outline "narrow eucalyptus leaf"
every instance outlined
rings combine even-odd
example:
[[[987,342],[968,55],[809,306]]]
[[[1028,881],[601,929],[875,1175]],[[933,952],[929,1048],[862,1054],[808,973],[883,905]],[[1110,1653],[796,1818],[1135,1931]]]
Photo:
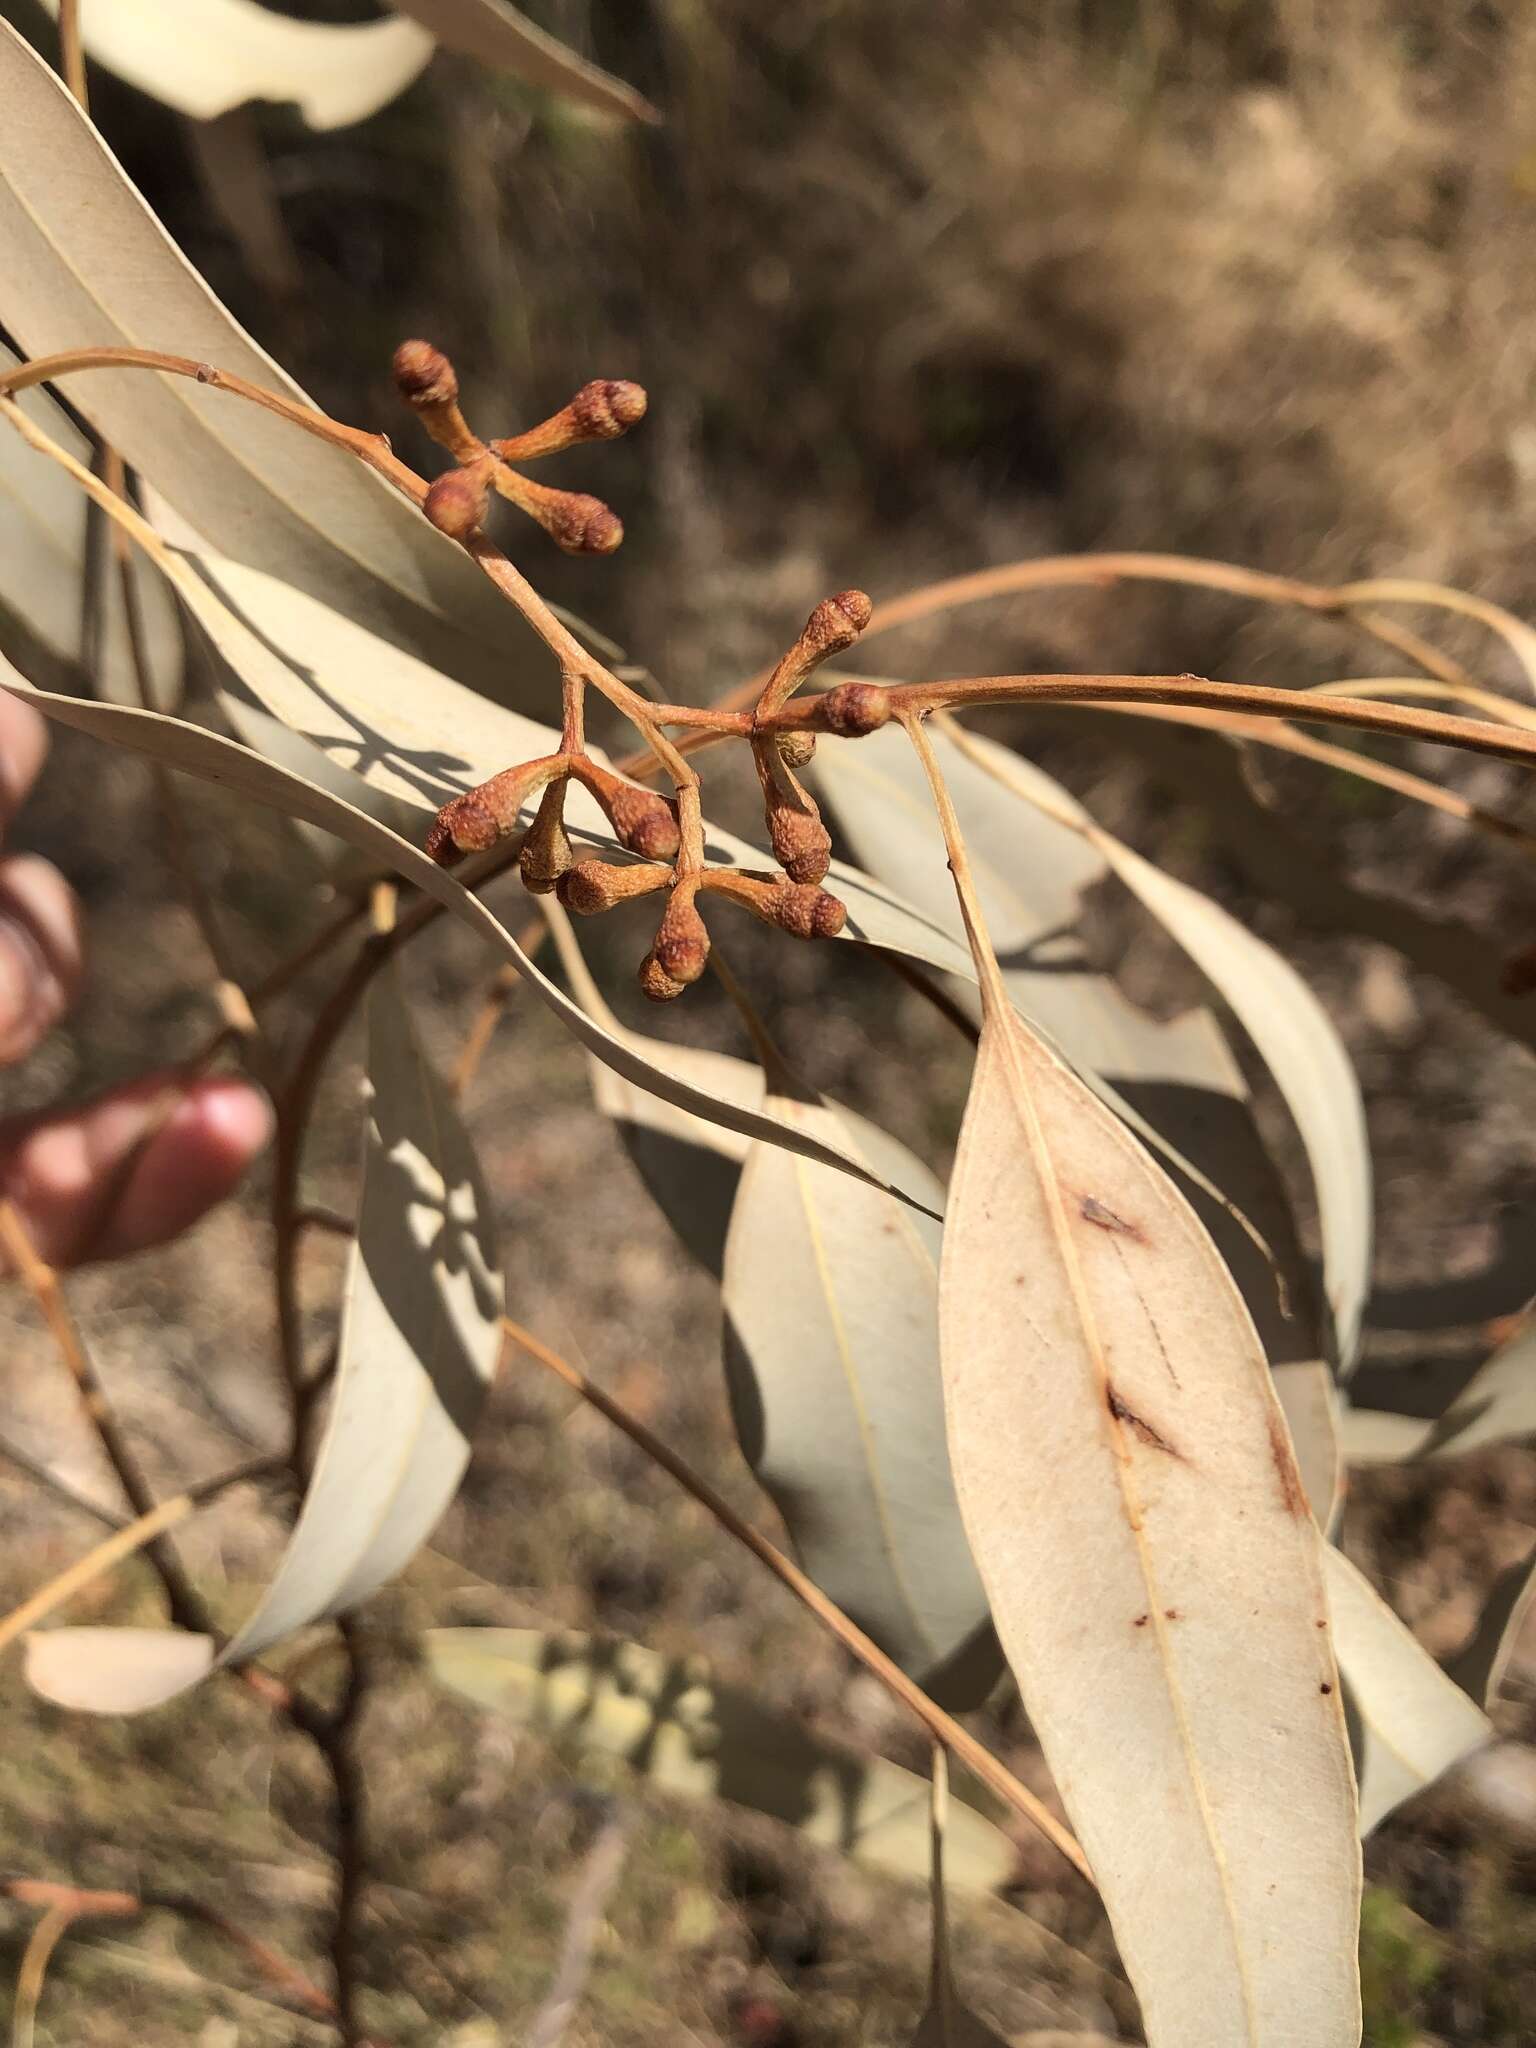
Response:
[[[1388,1814],[1455,1764],[1493,1739],[1493,1725],[1468,1694],[1440,1667],[1358,1570],[1332,1546],[1326,1554],[1328,1595],[1359,1787],[1361,1834],[1368,1835]]]
[[[129,708],[90,703],[37,690],[0,663],[0,686],[25,699],[50,718],[235,791],[286,815],[322,827],[373,856],[384,867],[413,882],[485,938],[510,961],[573,1034],[627,1080],[660,1093],[676,1105],[751,1137],[764,1137],[866,1179],[869,1170],[764,1115],[741,1109],[665,1072],[595,1022],[535,965],[485,903],[412,844],[345,800],[233,742],[182,720]]]
[[[137,371],[92,371],[62,381],[64,390],[91,423],[215,548],[312,592],[392,643],[493,694],[502,690],[533,638],[464,554],[376,475],[350,456],[249,403],[182,378]],[[158,348],[193,357],[292,398],[304,395],[238,326],[176,249],[58,77],[10,25],[0,20],[0,322],[31,357],[100,345]]]
[[[67,474],[0,425],[0,650],[22,665],[23,641],[7,630],[7,616],[57,660],[82,672],[96,693],[120,703],[138,702],[137,678],[127,637],[123,595],[106,533],[102,533],[96,575],[88,590],[88,502]],[[134,550],[131,569],[143,623],[149,670],[157,688],[174,696],[181,677],[182,647],[174,609],[161,577]],[[90,465],[92,449],[61,407],[42,389],[32,388],[17,401],[24,412],[77,459]],[[88,597],[95,602],[98,614],[94,643],[86,630]],[[19,360],[0,343],[0,371]]]
[[[27,1675],[43,1695],[97,1712],[130,1712],[161,1704],[214,1667],[248,1659],[313,1621],[351,1609],[404,1567],[431,1532],[457,1490],[501,1348],[502,1290],[490,1208],[467,1132],[414,1037],[392,972],[373,984],[368,1001],[368,1101],[361,1210],[350,1253],[336,1378],[327,1425],[304,1506],[272,1584],[252,1614],[215,1659],[198,1658],[195,1639],[166,1632],[158,1687],[141,1638],[120,1645],[117,1631],[59,1631],[65,1642],[37,1637]]]
[[[759,1143],[746,1156],[731,1216],[723,1273],[724,1354],[733,1412],[746,1459],[781,1511],[804,1569],[899,1663],[933,1690],[932,1680],[988,1625],[987,1601],[966,1541],[946,1455],[938,1347],[939,1224],[849,1177]],[[780,1095],[769,1099],[771,1113],[858,1155],[859,1143],[836,1109]],[[899,1179],[932,1210],[943,1209],[943,1189],[914,1156],[906,1153]],[[999,1675],[1000,1655],[988,1670],[968,1671],[966,1697],[940,1685],[942,1704],[975,1706]]]
[[[448,49],[465,54],[596,111],[623,119],[653,121],[660,119],[655,110],[637,91],[580,57],[504,0],[394,0],[398,9],[426,27]]]
[[[422,28],[397,17],[345,26],[302,21],[251,0],[198,0],[195,30],[190,28],[184,0],[132,0],[132,4],[86,5],[80,14],[87,55],[122,79],[193,119],[208,120],[254,99],[296,103],[310,128],[332,129],[363,120],[398,96],[429,62],[435,44]],[[56,18],[60,0],[41,0]]]
[[[940,1312],[949,1442],[963,1515],[1003,1646],[1075,1829],[1094,1870],[1154,2048],[1356,2048],[1361,2023],[1355,1949],[1360,1890],[1355,1798],[1323,1583],[1323,1552],[1262,1351],[1228,1272],[1189,1208],[1126,1131],[1004,1004],[989,1001],[946,1214]]]

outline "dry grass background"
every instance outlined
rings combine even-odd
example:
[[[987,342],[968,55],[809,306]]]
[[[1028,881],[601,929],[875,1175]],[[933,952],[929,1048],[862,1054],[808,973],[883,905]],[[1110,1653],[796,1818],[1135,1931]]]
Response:
[[[683,698],[733,682],[786,642],[815,598],[852,581],[880,596],[969,567],[1068,548],[1188,549],[1320,580],[1375,574],[1441,577],[1536,613],[1529,535],[1536,502],[1536,16],[1516,5],[949,0],[567,3],[539,10],[665,106],[664,129],[617,137],[445,60],[397,107],[364,128],[316,138],[274,109],[257,122],[302,289],[254,285],[170,117],[100,80],[100,122],[175,233],[246,322],[343,417],[401,428],[385,365],[402,333],[426,331],[452,352],[489,431],[541,417],[590,374],[638,376],[653,398],[643,432],[560,471],[614,500],[630,526],[618,559],[574,566],[520,532],[514,548],[543,585],[630,646]],[[709,1654],[724,1675],[858,1742],[920,1764],[914,1735],[657,1474],[523,1369],[510,1371],[438,1549],[369,1615],[376,1683],[364,1728],[376,1860],[366,1936],[376,2024],[396,2045],[514,2041],[548,1985],[572,1882],[605,1812],[619,1811],[633,1838],[571,2043],[902,2044],[923,1998],[922,1898],[800,1851],[765,1824],[630,1803],[621,1780],[559,1762],[433,1693],[410,1661],[410,1633],[426,1619],[571,1622]],[[1127,752],[1119,723],[1086,715],[1013,731],[1140,846],[1202,882],[1292,953],[1330,1001],[1362,1070],[1382,1184],[1374,1367],[1473,1360],[1481,1330],[1423,1331],[1429,1285],[1499,1270],[1476,1315],[1513,1311],[1531,1291],[1531,1059],[1382,942],[1348,939],[1253,890],[1252,863]],[[326,1814],[304,1757],[231,1687],[138,1723],[95,1725],[29,1703],[6,1665],[0,1865],[99,1883],[191,1884],[304,1958],[323,1940]],[[729,1443],[715,1349],[717,1310],[588,1104],[580,1061],[540,1011],[515,1003],[472,1098],[506,1226],[515,1307],[765,1514]],[[1368,1852],[1367,1974],[1372,2048],[1518,2048],[1536,2005],[1536,1792],[1519,1743],[1383,1827]],[[144,1454],[166,1485],[275,1430],[259,1187],[166,1255],[80,1277],[73,1296]],[[20,1102],[190,1051],[207,1023],[204,964],[155,846],[148,792],[134,767],[68,741],[23,833],[67,867],[96,913],[95,989],[76,1021],[15,1082]],[[915,626],[869,652],[883,672],[1170,668],[1280,683],[1375,672],[1379,660],[1337,627],[1186,592],[1138,589],[1036,595]],[[1349,1543],[1437,1650],[1454,1647],[1489,1579],[1536,1535],[1536,1465],[1519,1450],[1356,1485]],[[939,1025],[862,966],[829,983],[808,953],[747,947],[743,961],[802,1069],[943,1162],[965,1081]],[[1294,862],[1465,925],[1499,953],[1529,940],[1530,896],[1512,856],[1307,766],[1261,769],[1294,830]],[[227,2045],[324,2038],[261,2002],[241,1966],[164,1922],[140,1935],[67,1942],[48,1986],[38,2041]],[[1023,1848],[1018,1903],[959,1915],[960,1975],[1006,2036],[1135,2037],[1134,2010],[1091,1902],[1040,1850]],[[272,826],[197,803],[201,845],[253,974],[278,955],[311,897],[297,856]],[[84,1485],[102,1485],[25,1303],[3,1296],[7,1429]],[[0,1474],[0,1594],[17,1597],[83,1547],[81,1519]],[[410,969],[430,1038],[450,1058],[489,970],[465,939],[440,934]],[[233,1609],[271,1558],[271,1533],[244,1497],[197,1528],[188,1555]],[[1097,944],[1137,999],[1173,1009],[1191,993],[1164,947],[1108,894],[1093,907]],[[316,1135],[316,1192],[344,1195],[352,1145],[345,1062]],[[1455,766],[1459,787],[1534,822],[1514,770]],[[734,1045],[731,1022],[702,990],[664,1027]],[[1515,683],[1502,652],[1465,627],[1446,641],[1493,680]],[[1501,1725],[1531,1735],[1536,1654],[1527,1654]],[[1037,1769],[1016,1711],[991,1731],[1025,1771]],[[147,1586],[126,1574],[100,1611],[150,1612]],[[311,1292],[321,1335],[335,1255],[318,1250]]]

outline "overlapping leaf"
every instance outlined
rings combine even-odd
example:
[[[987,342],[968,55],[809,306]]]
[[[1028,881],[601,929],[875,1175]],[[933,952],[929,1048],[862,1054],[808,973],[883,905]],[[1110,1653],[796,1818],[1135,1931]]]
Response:
[[[452,1690],[578,1752],[621,1759],[659,1790],[691,1798],[722,1798],[785,1821],[811,1840],[901,1877],[924,1878],[929,1866],[927,1782],[883,1759],[862,1757],[814,1737],[792,1719],[772,1713],[744,1694],[713,1683],[701,1661],[664,1658],[635,1644],[531,1630],[466,1628],[428,1631],[423,1640],[432,1674]],[[984,1792],[958,1779],[949,1832],[950,1881],[969,1891],[990,1891],[1008,1882],[1017,1858]]]
[[[199,542],[186,523],[156,512],[181,564],[158,557],[242,691],[283,725],[388,801],[384,816],[401,833],[420,832],[442,803],[514,763],[558,750],[558,733],[465,687],[363,629],[355,621],[289,585],[220,556]],[[895,949],[950,972],[971,974],[965,949],[884,882],[835,862],[827,882],[848,907],[844,941]],[[565,813],[574,839],[611,857],[627,859],[597,805],[585,791],[571,789]],[[771,856],[726,831],[706,825],[706,855],[711,864],[761,871],[772,866]],[[355,790],[351,801],[374,811],[378,805]]]
[[[862,1183],[853,1202],[842,1199],[843,1175],[806,1161],[804,1171],[777,1172],[775,1150],[704,1123],[592,1062],[593,1097],[617,1127],[646,1185],[685,1245],[723,1284],[727,1378],[742,1451],[780,1509],[803,1567],[832,1598],[947,1706],[972,1705],[995,1684],[1001,1662],[960,1521],[944,1451],[936,1311],[942,1185],[908,1148],[853,1111],[768,1093],[762,1067],[710,1049],[666,1044],[626,1032],[607,1008],[558,905],[550,914],[566,977],[584,1010],[660,1065],[746,1107],[759,1107],[867,1163],[920,1206],[909,1211]]]
[[[422,852],[378,820],[290,770],[185,721],[133,709],[86,702],[38,691],[0,662],[0,685],[30,702],[50,718],[234,790],[284,814],[321,827],[374,856],[381,865],[413,882],[493,944],[522,974],[575,1037],[628,1080],[659,1093],[681,1108],[754,1138],[763,1137],[867,1179],[869,1170],[801,1133],[762,1114],[707,1096],[697,1087],[666,1072],[592,1021],[532,962],[489,908]]]
[[[315,594],[381,636],[479,689],[505,694],[522,658],[547,666],[525,629],[461,551],[356,459],[252,405],[185,380],[134,371],[90,372],[65,381],[68,394],[95,428],[217,549]],[[0,322],[31,356],[85,347],[132,345],[187,354],[286,395],[304,395],[240,328],[178,252],[58,78],[9,25],[0,20]]]
[[[396,7],[428,28],[445,48],[466,54],[601,113],[625,119],[658,120],[657,112],[637,91],[572,52],[505,0],[395,0]]]
[[[900,1664],[947,1704],[975,1705],[999,1675],[985,1596],[967,1545],[945,1453],[943,1399],[938,1367],[938,1267],[942,1232],[937,1222],[842,1174],[759,1143],[746,1156],[731,1215],[722,1279],[725,1363],[737,1431],[748,1462],[783,1514],[801,1563],[812,1578]],[[837,1110],[781,1093],[768,1099],[771,1112],[856,1154],[859,1146]],[[915,1157],[886,1137],[883,1171],[939,1211],[943,1189]],[[958,1673],[945,1671],[984,1631],[988,1640]]]
[[[14,432],[0,431],[0,651],[21,662],[29,637],[50,656],[71,667],[90,666],[92,683],[114,702],[137,702],[137,685],[125,627],[123,598],[114,566],[104,559],[96,588],[98,618],[95,648],[88,658],[86,626],[88,505],[78,488],[57,466],[31,449]],[[146,562],[135,556],[133,567],[151,672],[163,687],[173,686],[180,673],[180,636],[163,582]],[[89,464],[91,449],[60,407],[43,391],[34,388],[21,396],[22,411],[79,460]],[[0,344],[0,370],[18,359]]]
[[[949,1439],[962,1511],[1004,1648],[1074,1826],[1094,1868],[1154,2048],[1355,2048],[1361,2023],[1354,1954],[1360,1885],[1354,1790],[1327,1618],[1322,1552],[1260,1346],[1227,1270],[1187,1205],[1103,1105],[1023,1026],[997,982],[988,988],[982,1038],[947,1208],[940,1309]]]
[[[1369,1834],[1391,1811],[1493,1738],[1492,1724],[1465,1691],[1449,1677],[1344,1555],[1331,1546],[1326,1553],[1328,1597],[1356,1761],[1362,1837]]]
[[[1217,1098],[1243,1103],[1247,1090],[1213,1019],[1201,1011],[1160,1026],[1134,1009],[1104,977],[1084,972],[1070,936],[1081,889],[1112,871],[1139,896],[1227,1001],[1269,1067],[1303,1136],[1317,1189],[1324,1247],[1324,1274],[1341,1360],[1352,1357],[1369,1280],[1372,1187],[1358,1083],[1328,1014],[1288,963],[1202,894],[1167,876],[1099,828],[1064,789],[1007,749],[953,725],[933,736],[977,865],[977,884],[1011,997],[1078,1065],[1111,1077],[1148,1119],[1249,1214],[1262,1171],[1250,1118],[1215,1110]],[[899,731],[855,743],[822,743],[817,769],[865,865],[885,877],[899,865],[908,889],[933,921],[959,928],[952,903],[946,912],[942,840]],[[1273,1204],[1263,1208],[1265,1233],[1271,1236]]]
[[[422,27],[398,17],[346,26],[303,21],[248,0],[196,0],[196,23],[190,24],[184,0],[112,0],[110,5],[87,5],[80,11],[87,54],[118,76],[184,114],[206,121],[253,99],[295,103],[312,129],[333,129],[365,119],[404,91],[431,58],[435,42]],[[60,0],[42,0],[56,18]]]
[[[430,1533],[456,1492],[501,1347],[501,1282],[490,1207],[466,1130],[415,1039],[392,975],[384,975],[369,994],[367,1067],[369,1090],[361,1207],[350,1256],[336,1380],[327,1426],[304,1507],[272,1584],[251,1616],[217,1655],[212,1640],[183,1633],[66,1628],[29,1637],[27,1671],[33,1687],[59,1704],[99,1712],[132,1712],[163,1703],[217,1665],[246,1660],[310,1622],[354,1607],[404,1566]]]

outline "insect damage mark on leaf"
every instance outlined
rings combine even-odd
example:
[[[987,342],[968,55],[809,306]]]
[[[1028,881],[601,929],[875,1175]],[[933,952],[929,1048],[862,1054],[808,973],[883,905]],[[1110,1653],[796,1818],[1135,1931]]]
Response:
[[[1111,1382],[1106,1387],[1106,1404],[1109,1412],[1116,1422],[1125,1426],[1142,1442],[1182,1462],[1187,1462],[1182,1452],[1155,1428],[1129,1406]]]
[[[1136,1225],[1124,1219],[1094,1196],[1086,1195],[1080,1198],[1080,1215],[1088,1222],[1113,1233],[1128,1236],[1142,1243],[1147,1242],[1144,1232]]]
[[[1268,1425],[1271,1451],[1283,1502],[1288,1512],[1298,1518],[1307,1517],[1311,1511],[1297,1468],[1294,1454],[1284,1419],[1278,1411],[1270,1416]]]

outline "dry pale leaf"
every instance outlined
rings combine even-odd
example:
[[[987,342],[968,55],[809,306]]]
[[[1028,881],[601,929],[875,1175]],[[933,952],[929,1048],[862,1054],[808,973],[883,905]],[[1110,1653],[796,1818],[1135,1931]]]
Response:
[[[120,703],[138,702],[137,678],[127,637],[122,590],[110,546],[103,545],[94,588],[99,616],[93,651],[86,631],[88,502],[67,475],[12,432],[0,432],[0,650],[25,669],[29,654],[28,639],[40,644],[45,653],[72,668],[86,670],[97,693]],[[182,646],[174,609],[161,577],[135,551],[132,566],[150,671],[157,687],[173,702],[181,674]],[[33,387],[18,400],[24,413],[77,459],[89,465],[92,452],[87,441],[46,391]],[[19,360],[0,343],[0,371]]]
[[[1356,1759],[1362,1836],[1368,1835],[1398,1805],[1436,1780],[1453,1765],[1493,1739],[1492,1724],[1476,1704],[1435,1661],[1369,1583],[1339,1550],[1330,1547],[1326,1555],[1328,1596]]]
[[[1359,1889],[1353,1790],[1322,1582],[1321,1546],[1260,1347],[1226,1270],[1185,1204],[1128,1135],[1008,1010],[986,1022],[948,1206],[940,1308],[949,1433],[961,1505],[997,1628],[1074,1826],[1090,1858],[1154,2044],[1195,2048],[1305,2041],[1317,2048],[1359,2040],[1354,1945]]]
[[[1356,1945],[1361,1880],[1354,1789],[1323,1580],[1323,1542],[1310,1512],[1261,1347],[1229,1273],[1186,1203],[1121,1124],[1021,1021],[1008,999],[967,881],[963,840],[950,810],[945,825],[985,999],[982,1035],[946,1212],[939,1313],[949,1439],[961,1508],[1001,1640],[1070,1817],[1094,1870],[1154,2048],[1355,2048],[1361,2030]],[[926,756],[938,801],[949,810],[936,760]]]
[[[654,122],[660,118],[655,108],[632,88],[581,57],[539,27],[507,0],[394,0],[398,9],[429,29],[443,47],[470,56],[603,114]]]
[[[118,76],[184,114],[206,121],[254,99],[296,103],[310,128],[334,129],[365,119],[398,96],[430,61],[435,42],[423,28],[400,18],[341,25],[303,21],[248,0],[196,0],[196,22],[189,20],[186,0],[89,0],[81,10],[81,30],[87,55]],[[41,0],[56,18],[60,0]]]
[[[945,1671],[987,1628],[988,1604],[966,1542],[945,1451],[943,1400],[938,1364],[939,1223],[862,1183],[775,1147],[758,1144],[746,1156],[729,1223],[722,1286],[725,1364],[735,1423],[747,1461],[781,1511],[805,1571],[883,1648],[946,1706],[976,1705],[999,1675],[996,1649]],[[859,1141],[836,1109],[781,1093],[768,1097],[769,1112],[858,1156]],[[936,1211],[943,1208],[943,1188],[910,1152],[891,1171],[889,1153],[903,1150],[887,1137],[883,1170]]]
[[[468,557],[358,459],[243,401],[192,382],[139,371],[91,371],[61,381],[69,398],[112,446],[218,548],[316,594],[390,641],[488,693],[504,692],[522,654],[546,672],[548,659]],[[8,23],[0,22],[0,322],[29,356],[99,346],[158,348],[202,360],[289,397],[304,395],[244,333],[177,250],[57,76]]]
[[[160,1669],[138,1631],[127,1644],[116,1629],[60,1630],[30,1640],[28,1679],[43,1696],[92,1711],[124,1713],[160,1704],[213,1667],[250,1658],[310,1622],[348,1610],[401,1570],[431,1532],[457,1490],[501,1347],[502,1292],[490,1205],[464,1124],[416,1041],[392,972],[374,982],[368,1001],[368,1103],[361,1210],[350,1254],[336,1378],[327,1425],[304,1506],[274,1579],[255,1611],[215,1658],[204,1640],[166,1632]]]

